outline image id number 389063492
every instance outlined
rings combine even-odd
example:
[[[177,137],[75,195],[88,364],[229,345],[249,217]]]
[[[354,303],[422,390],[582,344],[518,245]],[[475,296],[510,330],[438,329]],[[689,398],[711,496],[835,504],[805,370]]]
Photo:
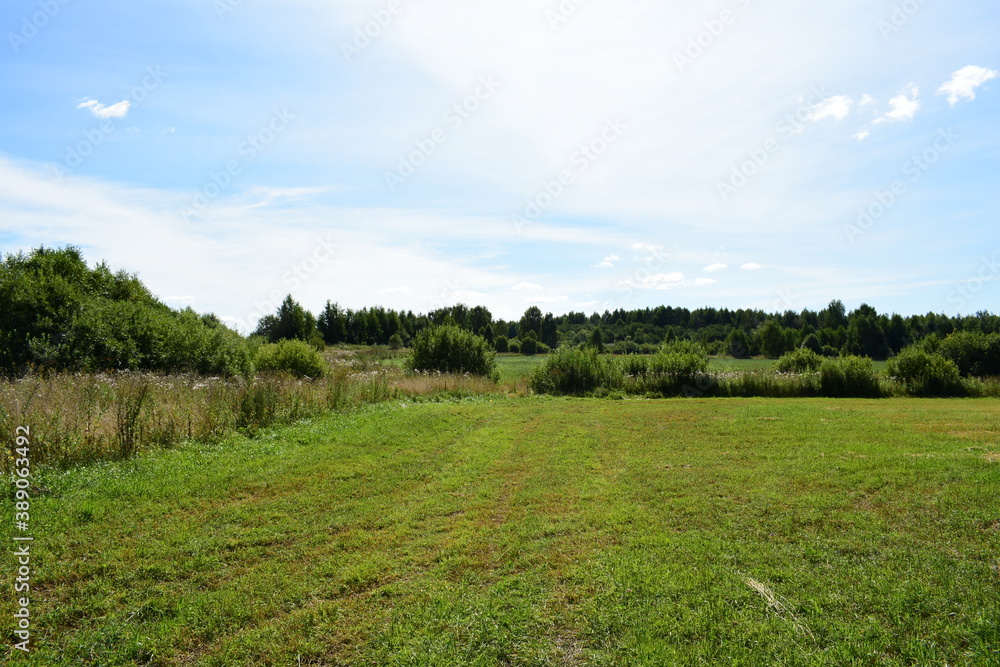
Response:
[[[14,592],[16,599],[14,618],[15,627],[14,634],[19,641],[13,645],[15,649],[28,652],[30,636],[30,593],[31,587],[30,546],[33,539],[29,532],[30,508],[30,428],[26,426],[17,426],[15,434],[15,464],[14,469],[15,499],[15,510],[14,519],[16,532],[13,537],[15,564]]]

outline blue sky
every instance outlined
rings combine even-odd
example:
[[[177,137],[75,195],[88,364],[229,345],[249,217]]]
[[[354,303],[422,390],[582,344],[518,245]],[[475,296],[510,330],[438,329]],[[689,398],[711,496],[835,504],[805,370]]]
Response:
[[[422,311],[457,302],[488,305],[497,316],[516,317],[531,304],[556,313],[659,305],[818,309],[834,298],[901,313],[997,311],[1000,168],[1000,6],[976,0],[803,3],[790,0],[668,3],[640,0],[333,1],[191,0],[141,3],[13,0],[0,9],[0,251],[9,252],[44,245],[79,244],[89,259],[134,271],[167,303],[217,313],[245,330],[289,292],[314,311],[329,298],[351,307],[378,305]]]

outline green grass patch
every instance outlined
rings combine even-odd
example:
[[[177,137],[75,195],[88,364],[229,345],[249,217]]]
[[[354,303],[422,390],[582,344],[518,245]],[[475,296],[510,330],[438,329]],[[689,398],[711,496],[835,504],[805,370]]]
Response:
[[[816,399],[609,400],[484,397],[456,403],[386,404],[263,433],[254,440],[233,436],[213,446],[193,444],[122,461],[44,474],[32,499],[33,653],[10,660],[34,665],[670,665],[674,664],[803,665],[987,665],[1000,661],[1000,499],[1000,418],[995,401],[886,399],[881,401]],[[9,497],[0,513],[1,537],[10,545],[13,504]],[[12,594],[6,595],[0,613],[12,619]]]

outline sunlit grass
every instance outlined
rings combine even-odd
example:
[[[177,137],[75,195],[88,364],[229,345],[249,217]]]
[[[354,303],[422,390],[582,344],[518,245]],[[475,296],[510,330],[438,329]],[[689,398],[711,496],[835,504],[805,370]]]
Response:
[[[794,399],[624,400],[485,397],[433,404],[396,400],[349,414],[331,415],[248,439],[230,435],[215,445],[191,444],[122,461],[45,474],[32,504],[37,570],[32,606],[38,643],[24,664],[157,665],[560,665],[784,664],[986,665],[1000,660],[1000,499],[1000,416],[995,401]],[[6,540],[12,512],[9,501],[0,513]],[[0,612],[11,618],[11,595]]]

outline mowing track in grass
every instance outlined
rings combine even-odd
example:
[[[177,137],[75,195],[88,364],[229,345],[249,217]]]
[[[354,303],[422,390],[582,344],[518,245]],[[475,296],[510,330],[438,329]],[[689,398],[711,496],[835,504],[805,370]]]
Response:
[[[1000,418],[994,401],[677,400],[617,401],[526,398],[439,404],[384,405],[214,446],[193,444],[127,461],[47,474],[31,504],[34,535],[33,652],[9,656],[24,664],[539,665],[789,664],[997,665],[1000,647],[1000,499]],[[13,601],[8,593],[3,610],[10,638]],[[12,502],[5,503],[4,526],[12,524]]]

